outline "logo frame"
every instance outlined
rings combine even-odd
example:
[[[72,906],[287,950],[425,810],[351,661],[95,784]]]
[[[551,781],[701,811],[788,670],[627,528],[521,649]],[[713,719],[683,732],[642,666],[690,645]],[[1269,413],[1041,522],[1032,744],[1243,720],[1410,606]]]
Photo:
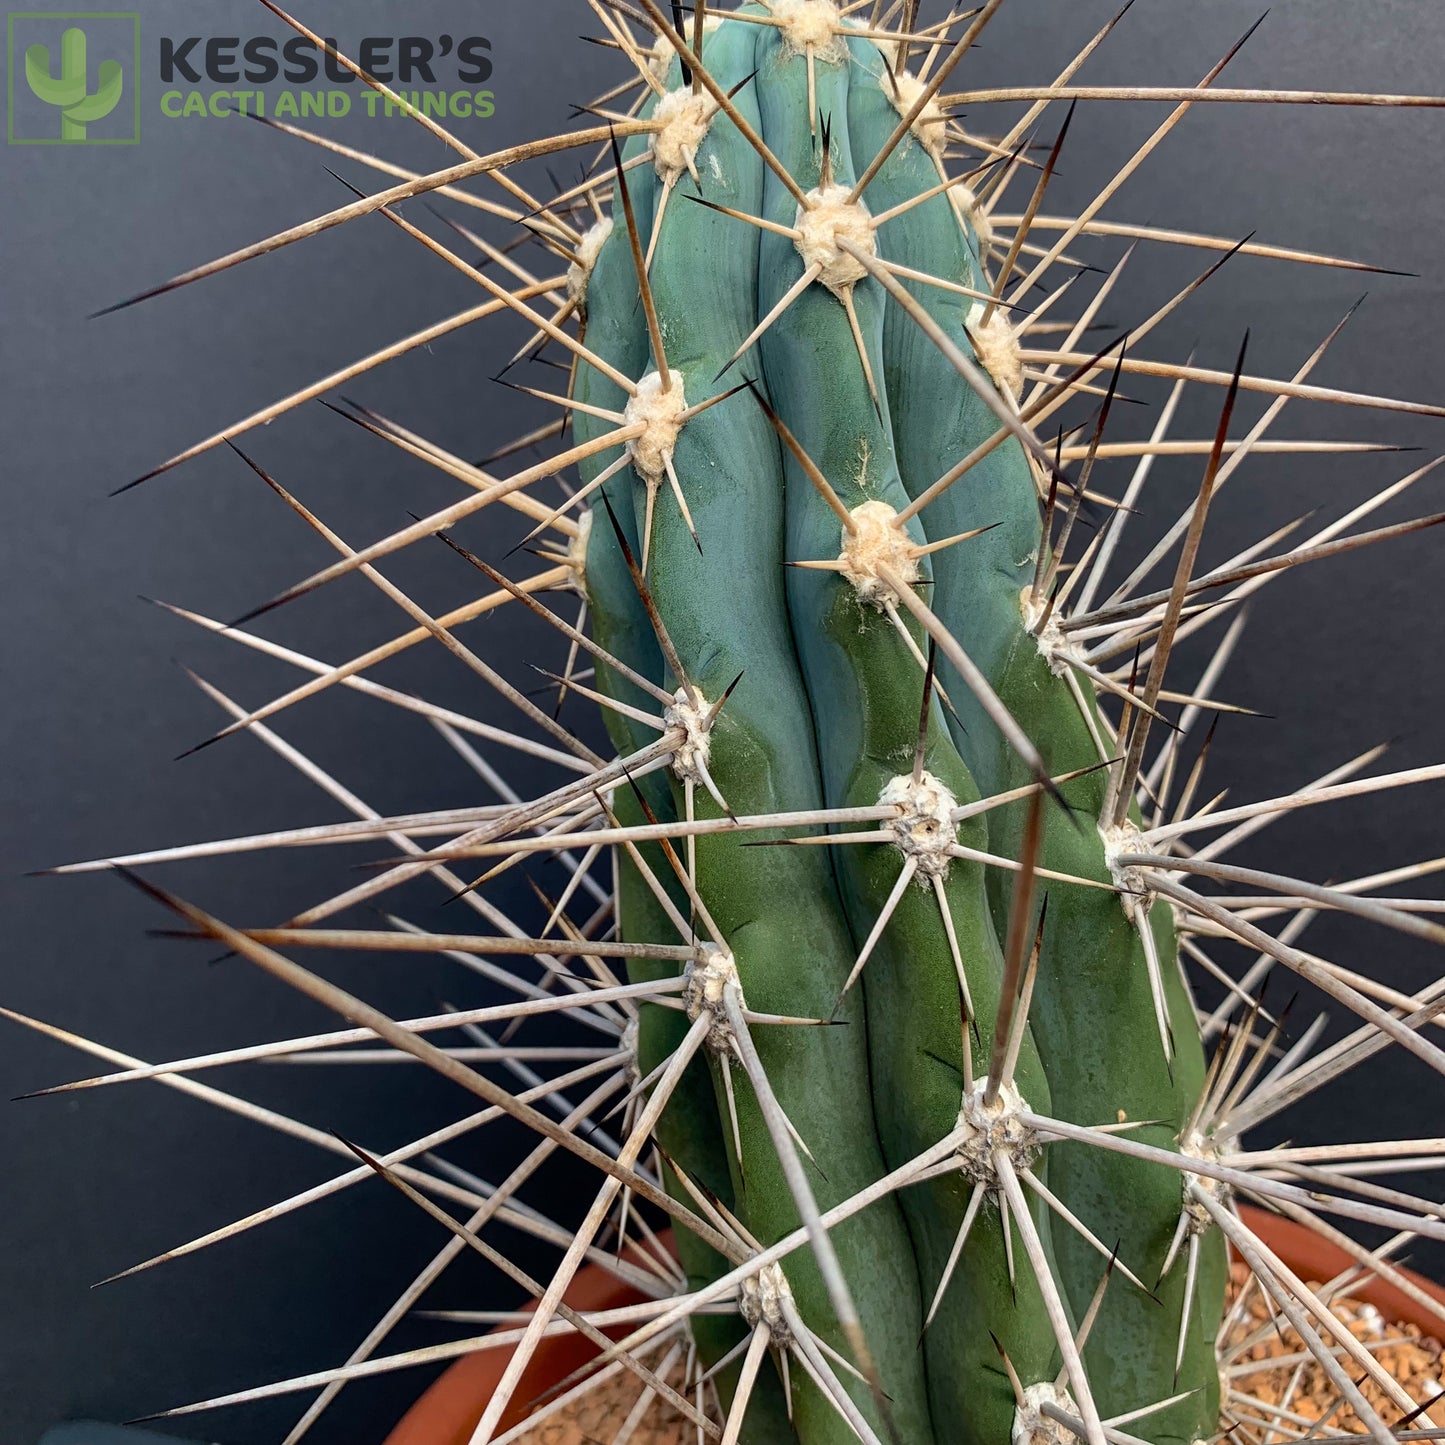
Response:
[[[7,79],[6,135],[8,145],[96,146],[139,145],[141,134],[141,99],[140,95],[141,43],[139,12],[55,11],[10,11],[6,18],[6,57]],[[15,126],[15,106],[18,87],[26,82],[23,72],[17,77],[16,66],[15,24],[16,20],[37,20],[55,22],[129,21],[132,33],[132,103],[133,125],[131,135],[74,139],[57,136],[17,136]]]

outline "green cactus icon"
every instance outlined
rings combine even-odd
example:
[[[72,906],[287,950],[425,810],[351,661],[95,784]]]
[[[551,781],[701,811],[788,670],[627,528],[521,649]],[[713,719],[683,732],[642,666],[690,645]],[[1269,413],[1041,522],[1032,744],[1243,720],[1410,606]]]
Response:
[[[50,49],[41,43],[28,47],[25,56],[26,77],[32,91],[40,100],[61,108],[61,140],[68,142],[84,142],[87,137],[87,125],[108,115],[119,102],[124,89],[123,70],[119,61],[108,60],[101,63],[98,74],[99,83],[96,92],[87,93],[88,74],[87,37],[82,28],[70,27],[61,36],[59,77],[52,76]]]

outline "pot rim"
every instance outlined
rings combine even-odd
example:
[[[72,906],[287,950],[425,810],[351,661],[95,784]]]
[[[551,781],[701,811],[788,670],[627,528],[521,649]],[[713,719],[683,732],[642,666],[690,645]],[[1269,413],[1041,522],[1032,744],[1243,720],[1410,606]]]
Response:
[[[456,1360],[425,1390],[386,1439],[385,1445],[466,1445],[512,1354],[511,1348],[485,1349]],[[1238,1210],[1243,1220],[1293,1272],[1306,1281],[1327,1281],[1358,1263],[1346,1250],[1300,1223],[1247,1204]],[[1445,1288],[1402,1266],[1397,1272],[1436,1305],[1436,1310],[1378,1275],[1367,1275],[1349,1295],[1372,1305],[1393,1322],[1417,1325],[1426,1335],[1445,1336]],[[502,1418],[507,1429],[523,1420],[527,1403],[597,1354],[595,1348],[574,1336],[543,1340],[523,1377],[514,1404]],[[638,1293],[596,1264],[581,1269],[565,1296],[566,1303],[580,1310],[609,1309],[638,1301]]]

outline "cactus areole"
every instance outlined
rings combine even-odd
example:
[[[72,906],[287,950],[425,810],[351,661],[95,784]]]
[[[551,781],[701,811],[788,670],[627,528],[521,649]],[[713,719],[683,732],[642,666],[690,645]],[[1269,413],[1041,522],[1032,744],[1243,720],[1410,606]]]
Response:
[[[1050,1135],[1039,1117],[1087,1127],[1140,1121],[1126,1137],[1176,1152],[1204,1086],[1203,1054],[1167,908],[1117,884],[1109,843],[1131,827],[1099,762],[1096,715],[1041,649],[1030,614],[1050,470],[1011,430],[1024,368],[986,256],[987,228],[970,191],[941,168],[941,113],[889,43],[858,35],[827,0],[779,2],[710,18],[703,35],[704,90],[676,57],[644,112],[659,128],[628,139],[612,213],[583,238],[568,287],[586,321],[574,388],[578,442],[605,438],[620,414],[630,439],[581,463],[592,493],[584,582],[600,644],[599,685],[614,704],[654,709],[644,682],[673,696],[669,768],[614,804],[633,821],[858,810],[838,841],[712,828],[688,837],[684,885],[656,846],[620,860],[620,936],[638,944],[676,938],[667,908],[691,911],[716,960],[688,965],[687,1009],[642,1008],[641,1071],[657,1068],[707,1018],[694,1078],[663,1110],[658,1132],[676,1167],[675,1194],[694,1204],[703,1188],[762,1246],[828,1210],[933,1151],[922,1177],[832,1227],[825,1252],[800,1250],[746,1280],[732,1322],[704,1321],[697,1340],[726,1397],[751,1395],[731,1429],[742,1441],[842,1445],[863,1430],[914,1445],[1103,1438],[1101,1421],[1140,1410],[1133,1435],[1183,1443],[1215,1433],[1220,1397],[1213,1346],[1226,1284],[1224,1239],[1204,1212],[1187,1213],[1178,1172]],[[799,1319],[851,1369],[842,1405],[806,1370],[781,1368]],[[694,1284],[724,1275],[730,1262],[680,1230],[679,1246]],[[641,751],[654,735],[615,705],[607,720],[622,755]],[[970,456],[957,482],[911,505]]]

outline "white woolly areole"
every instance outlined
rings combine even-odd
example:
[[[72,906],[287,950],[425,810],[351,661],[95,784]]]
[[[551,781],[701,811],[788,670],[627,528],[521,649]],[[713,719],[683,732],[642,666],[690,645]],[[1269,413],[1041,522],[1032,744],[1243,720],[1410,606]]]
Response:
[[[566,286],[569,299],[581,309],[585,310],[587,290],[590,279],[602,247],[610,236],[613,228],[613,219],[609,216],[597,221],[585,231],[577,245],[574,262],[569,266],[566,276]]]
[[[688,1018],[694,1023],[706,1013],[712,1021],[705,1043],[709,1050],[719,1055],[730,1056],[733,1051],[733,1031],[723,1012],[724,994],[730,988],[736,990],[740,1004],[742,998],[739,978],[733,955],[710,944],[705,946],[706,962],[689,962],[685,972],[685,984],[682,998]]]
[[[950,193],[967,215],[977,234],[981,253],[986,256],[994,242],[994,230],[988,211],[981,206],[973,190],[965,184],[960,183],[952,188]]]
[[[812,52],[815,58],[835,63],[847,57],[846,40],[838,32],[843,24],[835,0],[765,0],[788,51],[794,54]]]
[[[1126,916],[1137,929],[1142,930],[1148,926],[1147,921],[1158,895],[1149,887],[1145,871],[1139,865],[1126,866],[1118,862],[1121,856],[1149,851],[1142,832],[1128,816],[1121,824],[1107,826],[1099,824],[1099,832],[1104,844],[1105,859],[1113,881],[1119,890],[1119,902]],[[1184,919],[1184,906],[1170,903],[1177,926],[1182,926]]]
[[[1001,1150],[1007,1154],[1017,1170],[1028,1167],[1041,1148],[1036,1134],[1018,1115],[1029,1107],[1015,1086],[1004,1082],[991,1106],[985,1102],[987,1078],[980,1078],[963,1098],[957,1124],[964,1137],[954,1150],[962,1172],[975,1183],[995,1184],[997,1179],[994,1157]]]
[[[928,152],[935,157],[941,156],[945,148],[947,117],[935,98],[930,98],[911,124],[911,131]],[[901,117],[908,115],[926,88],[925,83],[912,73],[905,71],[897,76],[882,76],[880,85]],[[959,190],[966,189],[960,185]]]
[[[956,829],[951,815],[957,800],[946,785],[930,772],[923,770],[916,781],[910,773],[895,776],[885,784],[879,796],[879,805],[897,805],[901,811],[897,819],[883,822],[883,827],[892,834],[892,842],[906,857],[914,860],[921,878],[946,877],[951,861],[948,849],[956,842]]]
[[[1067,1390],[1060,1390],[1049,1382],[1041,1382],[1025,1387],[1023,1401],[1016,1408],[1011,1431],[1011,1445],[1076,1445],[1074,1431],[1044,1413],[1044,1406],[1052,1406],[1078,1419],[1078,1407]]]
[[[659,128],[651,137],[650,149],[656,171],[664,181],[673,181],[692,166],[699,148],[719,107],[711,95],[705,92],[694,94],[689,86],[682,86],[663,95],[654,109],[652,120]]]
[[[766,1326],[773,1346],[779,1348],[785,1347],[793,1337],[784,1312],[784,1305],[792,1299],[792,1292],[780,1265],[772,1263],[745,1279],[739,1287],[739,1311],[744,1321],[754,1330],[760,1323]]]
[[[890,504],[874,498],[851,510],[855,530],[842,529],[842,543],[839,558],[842,573],[862,601],[880,610],[899,599],[893,584],[881,578],[879,568],[886,568],[905,584],[915,583],[920,577],[917,547],[897,519],[897,512]]]
[[[1023,388],[1024,372],[1019,341],[1001,308],[996,308],[985,324],[984,319],[985,304],[975,301],[966,320],[966,328],[979,360],[1001,391],[1016,401]]]
[[[710,737],[709,706],[699,692],[695,702],[684,687],[674,692],[672,704],[664,709],[664,720],[670,728],[680,728],[683,732],[683,738],[674,749],[671,766],[676,776],[681,779],[694,782],[701,781],[710,754]]]
[[[1222,1205],[1227,1205],[1232,1198],[1232,1187],[1224,1181],[1208,1176],[1185,1172],[1182,1180],[1184,1209],[1190,1232],[1196,1235],[1205,1234],[1213,1225],[1213,1218],[1198,1198],[1202,1194]],[[1183,1156],[1218,1164],[1223,1153],[1234,1146],[1234,1139],[1209,1137],[1196,1130],[1191,1130],[1180,1139],[1180,1152]]]
[[[586,559],[592,525],[592,514],[590,508],[583,510],[578,519],[577,533],[569,540],[566,551],[566,566],[570,573],[569,586],[580,595],[586,596]]]
[[[849,202],[849,187],[834,183],[825,189],[814,189],[806,194],[806,204],[798,206],[794,224],[798,236],[795,245],[806,267],[819,266],[821,283],[836,295],[846,293],[868,273],[863,264],[839,245],[839,238],[845,239],[870,256],[877,255],[871,214],[861,201]]]
[[[627,445],[634,466],[645,482],[656,486],[665,475],[667,461],[673,453],[687,407],[681,374],[675,370],[669,372],[671,387],[664,392],[660,372],[650,372],[637,382],[637,390],[624,409],[625,425],[643,424],[647,429]]]
[[[1031,583],[1021,590],[1021,612],[1026,629],[1035,637],[1038,650],[1055,676],[1064,677],[1068,670],[1068,659],[1078,656],[1061,624],[1061,618],[1057,608],[1049,609],[1047,597],[1036,593]],[[1049,616],[1044,620],[1046,610]]]
[[[1147,852],[1142,832],[1127,816],[1121,824],[1106,826],[1100,825],[1099,830],[1104,846],[1105,858],[1114,884],[1126,893],[1148,898],[1149,892],[1142,869],[1135,866],[1122,866],[1118,860],[1122,855]],[[1123,901],[1128,904],[1130,900],[1127,895]]]

